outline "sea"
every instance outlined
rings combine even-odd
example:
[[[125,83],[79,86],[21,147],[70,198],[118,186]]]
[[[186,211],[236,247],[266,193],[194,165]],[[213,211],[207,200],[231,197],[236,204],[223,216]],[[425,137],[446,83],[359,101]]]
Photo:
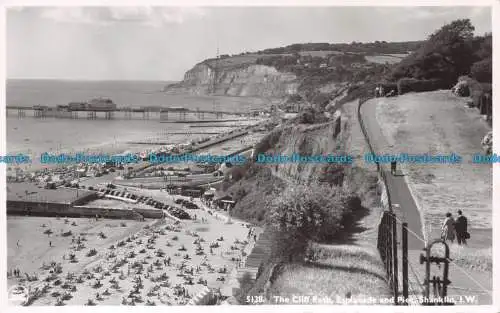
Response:
[[[137,118],[132,120],[120,119],[107,120],[103,119],[89,120],[84,117],[77,119],[48,118],[42,119],[30,117],[19,118],[16,111],[11,111],[6,119],[7,151],[10,155],[20,153],[31,155],[33,160],[42,153],[74,153],[78,152],[97,153],[122,153],[144,151],[158,145],[131,144],[131,142],[162,142],[174,144],[206,136],[198,134],[177,135],[171,132],[223,132],[222,128],[190,128],[190,123],[160,123],[159,116],[148,119]],[[13,79],[6,82],[6,104],[11,105],[27,106],[44,105],[53,107],[76,101],[85,101],[98,97],[109,98],[120,107],[163,106],[163,107],[180,106],[191,109],[211,109],[225,111],[237,111],[243,108],[254,108],[265,105],[265,100],[254,98],[168,94],[161,91],[166,85],[174,82],[162,81],[97,81]]]

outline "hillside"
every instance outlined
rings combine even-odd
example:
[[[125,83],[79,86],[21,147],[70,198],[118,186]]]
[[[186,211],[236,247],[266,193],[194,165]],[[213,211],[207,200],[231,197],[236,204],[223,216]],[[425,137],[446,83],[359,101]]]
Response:
[[[182,81],[178,83],[165,86],[164,91],[168,93],[187,93],[199,95],[255,96],[270,97],[282,97],[297,94],[304,94],[307,99],[312,90],[334,82],[339,84],[348,81],[356,81],[360,82],[375,76],[387,70],[386,65],[400,62],[403,56],[420,46],[421,42],[386,43],[377,41],[373,43],[329,44],[296,44],[285,47],[268,49],[261,51],[230,56],[226,55],[202,61],[186,72]],[[329,88],[327,93],[333,93],[337,90]]]

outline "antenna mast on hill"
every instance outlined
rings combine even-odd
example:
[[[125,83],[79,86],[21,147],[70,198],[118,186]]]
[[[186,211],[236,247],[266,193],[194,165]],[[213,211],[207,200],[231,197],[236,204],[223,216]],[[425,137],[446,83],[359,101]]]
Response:
[[[215,64],[213,71],[213,73],[212,92],[211,90],[212,95],[215,95],[216,91],[217,82],[219,71],[219,61],[220,57],[219,50],[219,42],[217,38],[217,48]],[[218,101],[214,98],[213,101],[213,112],[220,111],[220,109]],[[216,116],[218,116],[217,113]]]
[[[212,90],[212,94],[215,94],[216,90],[216,86],[218,77],[219,65],[219,57],[220,59],[219,52],[219,42],[217,38],[217,48],[215,64],[213,71],[213,75]]]

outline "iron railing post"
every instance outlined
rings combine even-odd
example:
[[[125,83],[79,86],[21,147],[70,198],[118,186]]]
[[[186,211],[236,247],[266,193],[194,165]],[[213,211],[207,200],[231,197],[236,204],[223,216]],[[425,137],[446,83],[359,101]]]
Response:
[[[447,285],[450,283],[448,275],[449,275],[449,246],[445,243],[444,242],[445,248],[445,257],[443,273],[443,281],[442,296],[443,298],[447,296]]]
[[[425,282],[425,293],[424,297],[428,300],[430,296],[430,264],[430,255],[431,245],[430,247],[427,243],[426,248],[426,259],[425,257],[426,263],[426,274],[424,284]]]
[[[398,303],[397,299],[398,295],[398,273],[399,275],[398,268],[398,264],[397,243],[397,232],[396,217],[394,212],[391,212],[392,232],[392,239],[393,261],[393,279],[394,283],[393,288],[395,302],[396,306]]]
[[[403,296],[406,306],[408,303],[408,289],[409,285],[408,278],[408,231],[407,226],[408,228],[408,223],[403,223],[402,226],[402,280]]]

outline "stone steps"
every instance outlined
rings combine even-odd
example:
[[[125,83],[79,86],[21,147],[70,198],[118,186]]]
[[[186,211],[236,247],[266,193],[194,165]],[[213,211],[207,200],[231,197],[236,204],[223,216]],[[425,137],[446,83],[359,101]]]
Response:
[[[238,280],[242,279],[244,276],[250,274],[250,278],[254,281],[257,277],[257,274],[259,270],[260,264],[268,258],[271,252],[272,238],[272,233],[268,231],[264,230],[258,237],[255,243],[253,248],[249,254],[246,258],[245,263],[245,267],[238,269],[236,276]],[[239,291],[239,288],[233,288],[233,296]]]

